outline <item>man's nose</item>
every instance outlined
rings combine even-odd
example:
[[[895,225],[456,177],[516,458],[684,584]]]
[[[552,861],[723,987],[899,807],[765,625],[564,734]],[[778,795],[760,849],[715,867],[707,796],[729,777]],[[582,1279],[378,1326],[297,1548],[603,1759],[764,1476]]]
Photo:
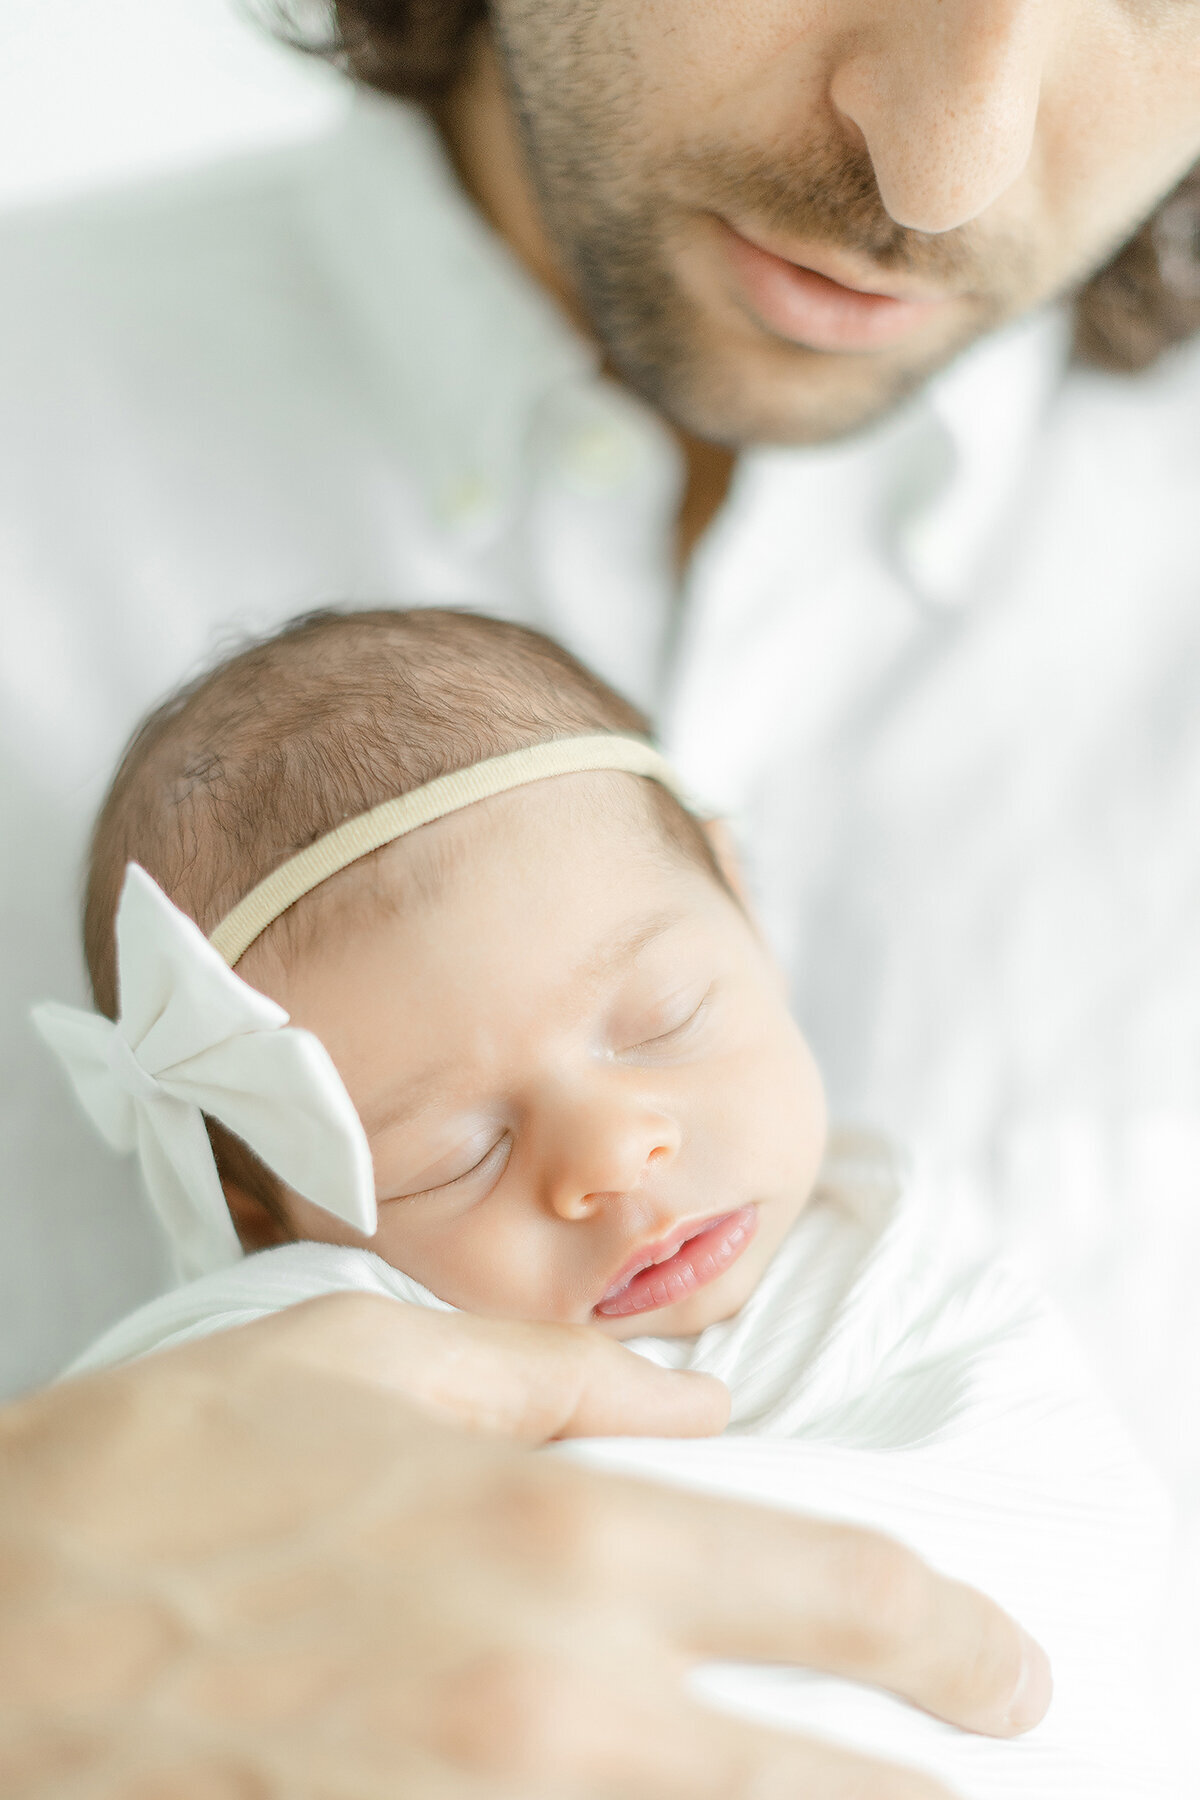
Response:
[[[561,1097],[545,1130],[542,1149],[544,1199],[550,1210],[565,1221],[587,1219],[607,1203],[639,1190],[649,1173],[671,1160],[680,1148],[681,1134],[678,1123],[636,1091],[623,1086],[623,1073],[594,1092]]]
[[[1057,0],[874,0],[857,8],[861,19],[831,75],[828,94],[836,110],[867,145],[883,204],[897,224],[927,233],[944,233],[977,217],[1014,184],[1030,160]]]

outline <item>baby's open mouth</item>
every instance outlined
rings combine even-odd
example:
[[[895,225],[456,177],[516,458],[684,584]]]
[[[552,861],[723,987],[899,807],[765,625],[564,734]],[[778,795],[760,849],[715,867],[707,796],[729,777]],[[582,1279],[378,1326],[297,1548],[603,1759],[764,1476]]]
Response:
[[[669,1237],[644,1248],[622,1271],[593,1310],[598,1317],[625,1316],[672,1305],[716,1278],[736,1260],[754,1235],[757,1223],[757,1207],[750,1205],[700,1223],[685,1226]]]

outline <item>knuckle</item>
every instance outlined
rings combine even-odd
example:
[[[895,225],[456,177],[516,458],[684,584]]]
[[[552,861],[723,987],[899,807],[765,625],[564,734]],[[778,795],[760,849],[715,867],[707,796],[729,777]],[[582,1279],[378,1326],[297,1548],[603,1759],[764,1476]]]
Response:
[[[564,1322],[554,1324],[555,1332],[569,1354],[587,1367],[597,1363],[603,1365],[609,1360],[613,1347],[611,1341],[599,1335],[592,1325]]]
[[[362,1315],[379,1306],[383,1297],[349,1290],[336,1290],[315,1296],[292,1309],[291,1317],[303,1316],[305,1308],[309,1316],[335,1320],[344,1320]]]
[[[562,1361],[564,1376],[572,1400],[575,1404],[593,1383],[602,1381],[612,1365],[617,1346],[587,1325],[562,1323],[554,1325],[555,1339]]]
[[[589,1591],[612,1580],[619,1562],[620,1519],[610,1497],[600,1483],[539,1459],[506,1480],[489,1509],[491,1528],[507,1557],[523,1565],[533,1565],[541,1578],[539,1585],[568,1591],[582,1587]]]
[[[578,1698],[574,1684],[560,1662],[527,1647],[503,1647],[489,1652],[442,1679],[431,1722],[434,1746],[446,1760],[463,1771],[494,1780],[516,1781],[547,1777],[562,1769],[567,1761],[569,1726]]]
[[[908,1642],[923,1630],[929,1611],[929,1578],[927,1568],[916,1555],[899,1545],[888,1542],[885,1554],[876,1557],[867,1599],[884,1643],[895,1644]]]
[[[531,1408],[531,1421],[542,1438],[557,1435],[579,1407],[581,1401],[596,1384],[603,1381],[603,1372],[609,1361],[609,1343],[588,1326],[555,1322],[528,1326],[540,1355],[543,1378],[539,1388],[541,1406]]]
[[[899,1543],[880,1534],[858,1533],[844,1543],[845,1560],[839,1572],[845,1575],[844,1591],[848,1599],[852,1635],[865,1653],[888,1655],[919,1638],[927,1625],[930,1603],[930,1576],[927,1567],[917,1555]]]
[[[947,1673],[949,1703],[959,1711],[973,1712],[980,1707],[998,1706],[1016,1693],[1022,1670],[1022,1649],[1016,1627],[1006,1629],[980,1630],[971,1641],[963,1645]]]
[[[315,1332],[328,1333],[334,1339],[347,1330],[353,1330],[361,1325],[390,1317],[396,1303],[382,1296],[347,1290],[339,1290],[303,1300],[279,1315],[278,1335],[292,1335],[287,1328],[294,1327],[295,1335],[307,1337]]]

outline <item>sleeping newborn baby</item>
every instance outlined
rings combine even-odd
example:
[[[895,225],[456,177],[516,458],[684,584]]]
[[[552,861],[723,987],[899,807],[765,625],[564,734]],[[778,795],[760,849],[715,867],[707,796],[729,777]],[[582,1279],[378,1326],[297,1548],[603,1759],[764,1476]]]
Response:
[[[913,1763],[965,1796],[1142,1798],[1173,1793],[1139,1686],[1163,1518],[1154,1492],[1047,1311],[885,1145],[862,1133],[827,1141],[821,1083],[718,831],[697,820],[635,711],[563,651],[534,632],[461,613],[422,611],[317,615],[235,655],[154,713],[131,743],[97,822],[90,863],[84,936],[98,1013],[45,1005],[36,1017],[109,1142],[138,1152],[148,1190],[173,1242],[184,1284],[109,1331],[72,1372],[118,1362],[336,1289],[362,1289],[420,1305],[590,1326],[667,1365],[717,1374],[732,1390],[731,1429],[718,1441],[594,1443],[552,1453],[879,1526],[1009,1606],[1051,1651],[1058,1685],[1046,1722],[1015,1742],[968,1737],[874,1692],[794,1670],[706,1667],[696,1678],[713,1702]]]

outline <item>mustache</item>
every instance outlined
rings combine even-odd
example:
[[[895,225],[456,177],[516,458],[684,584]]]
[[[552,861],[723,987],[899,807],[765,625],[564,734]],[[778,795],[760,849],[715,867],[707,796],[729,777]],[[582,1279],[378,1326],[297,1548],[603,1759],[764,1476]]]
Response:
[[[734,221],[740,218],[770,231],[854,252],[885,270],[929,278],[965,294],[978,290],[991,297],[1000,289],[1019,288],[1030,253],[1015,239],[968,225],[933,235],[898,224],[885,208],[868,152],[825,142],[790,151],[785,162],[758,152],[737,153],[726,146],[696,146],[675,162],[689,195],[704,194],[711,210]]]

